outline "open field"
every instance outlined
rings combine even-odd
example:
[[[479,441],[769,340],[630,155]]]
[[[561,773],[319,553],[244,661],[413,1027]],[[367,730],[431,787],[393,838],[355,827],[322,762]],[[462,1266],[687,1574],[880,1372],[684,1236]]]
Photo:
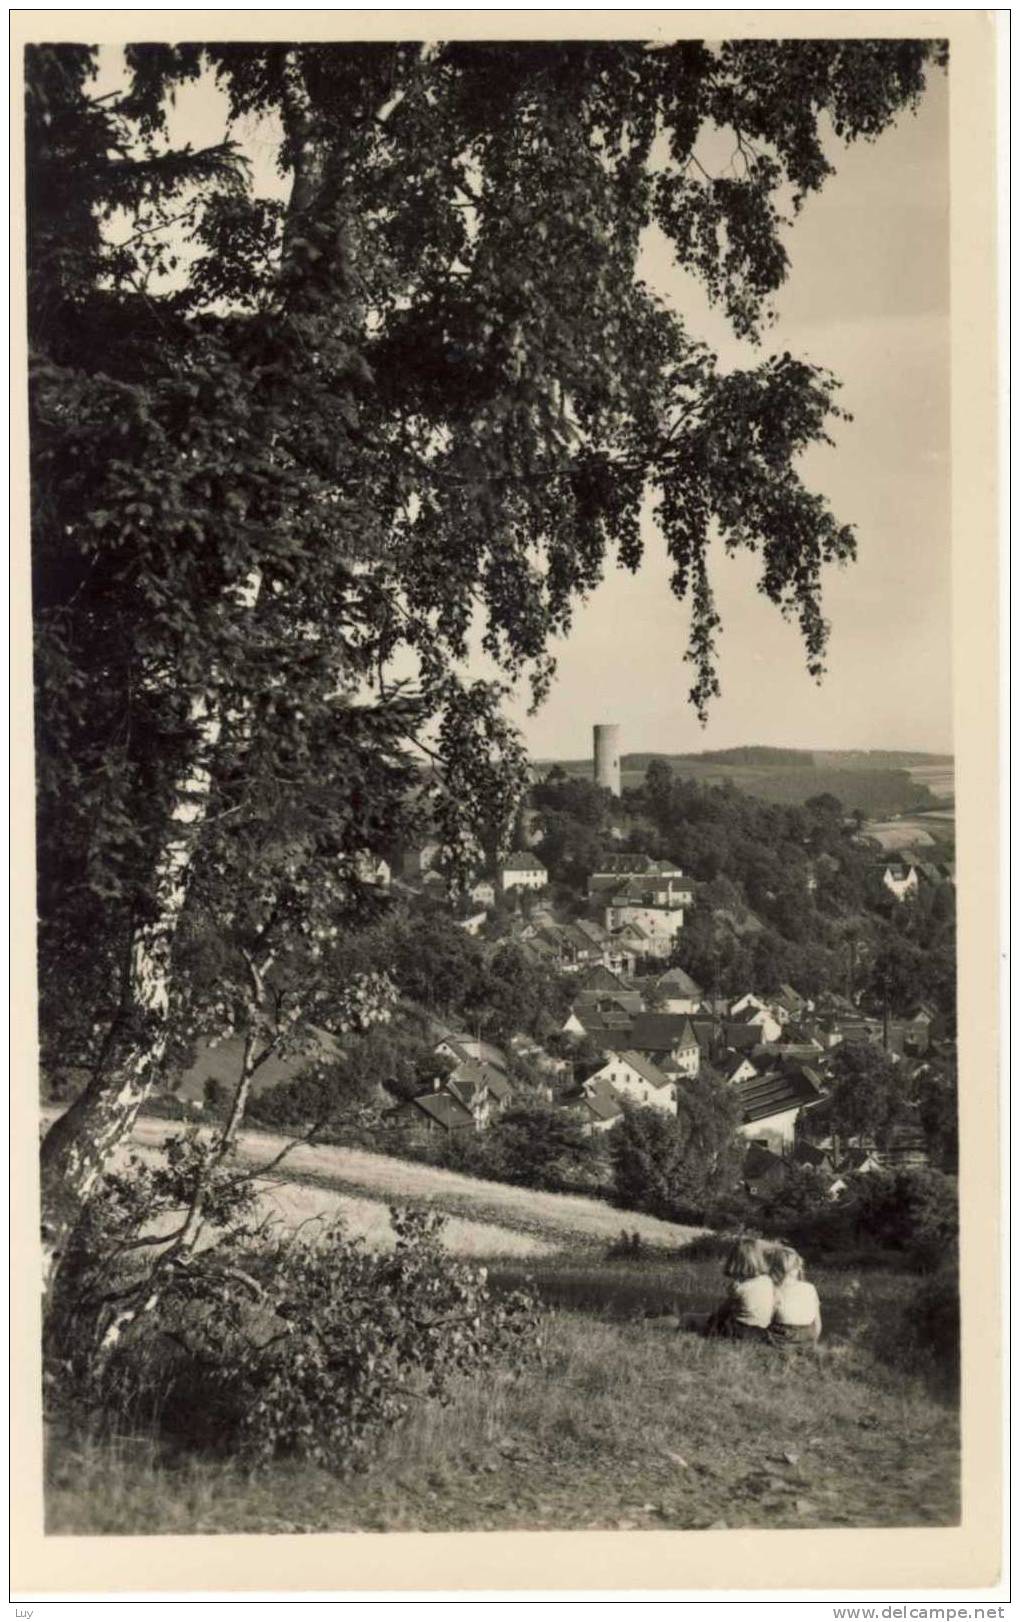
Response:
[[[955,812],[952,808],[868,822],[863,830],[866,834],[879,842],[884,850],[910,849],[919,853],[930,852],[933,858],[937,858],[937,846],[953,845],[955,838]]]
[[[578,1244],[604,1245],[618,1237],[623,1222],[647,1244],[673,1249],[695,1236],[700,1230],[636,1213],[623,1213],[606,1203],[590,1198],[519,1188],[362,1150],[329,1145],[301,1146],[293,1150],[265,1193],[278,1203],[282,1220],[301,1221],[339,1209],[342,1196],[348,1214],[357,1217],[351,1232],[363,1231],[367,1220],[378,1238],[388,1230],[384,1204],[427,1204],[472,1227],[459,1230],[470,1243],[463,1253],[488,1253],[542,1253],[546,1247],[562,1248]],[[286,1137],[246,1130],[239,1135],[238,1148],[241,1158],[256,1167],[269,1162],[288,1143]],[[132,1148],[156,1148],[181,1127],[179,1123],[143,1116],[137,1120]],[[528,1252],[518,1243],[510,1244],[501,1237],[505,1231],[536,1242]]]
[[[939,800],[952,801],[955,795],[955,766],[951,763],[945,764],[912,765],[907,768],[912,778],[926,787]]]

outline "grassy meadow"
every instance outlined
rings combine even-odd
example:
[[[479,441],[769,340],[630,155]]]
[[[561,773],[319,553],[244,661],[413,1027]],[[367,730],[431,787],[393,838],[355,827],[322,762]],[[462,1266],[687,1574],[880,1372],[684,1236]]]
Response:
[[[610,1256],[604,1230],[579,1235],[577,1211],[554,1223],[545,1204],[563,1197],[506,1190],[532,1199],[531,1226],[545,1240],[538,1255],[496,1241],[488,1270],[496,1291],[531,1280],[546,1305],[540,1361],[517,1376],[499,1373],[461,1385],[449,1407],[424,1402],[363,1472],[341,1480],[316,1467],[281,1461],[260,1473],[159,1440],[142,1423],[102,1436],[55,1421],[48,1445],[47,1527],[50,1534],[245,1533],[402,1530],[952,1525],[958,1514],[958,1438],[955,1405],[879,1332],[895,1320],[917,1277],[883,1267],[812,1270],[822,1298],[825,1332],[818,1351],[785,1353],[752,1345],[711,1342],[677,1329],[678,1314],[710,1308],[720,1293],[719,1238],[687,1231],[644,1233],[640,1255]],[[649,1221],[602,1206],[602,1222],[633,1231]],[[431,1173],[430,1190],[442,1206],[444,1174],[415,1165],[406,1176]],[[471,1179],[457,1178],[455,1210],[465,1219]],[[478,1209],[492,1216],[495,1185],[477,1185]],[[357,1163],[357,1182],[372,1176],[369,1156]],[[379,1171],[385,1200],[393,1163]]]

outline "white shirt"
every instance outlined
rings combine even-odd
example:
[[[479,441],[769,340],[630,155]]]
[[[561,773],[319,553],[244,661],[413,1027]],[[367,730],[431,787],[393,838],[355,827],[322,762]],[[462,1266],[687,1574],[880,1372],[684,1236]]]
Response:
[[[772,1320],[775,1300],[775,1288],[769,1274],[761,1274],[747,1280],[731,1284],[730,1295],[734,1319],[744,1324],[767,1328]]]
[[[776,1289],[774,1321],[778,1324],[794,1326],[809,1326],[820,1318],[820,1304],[815,1286],[803,1280],[789,1279]]]

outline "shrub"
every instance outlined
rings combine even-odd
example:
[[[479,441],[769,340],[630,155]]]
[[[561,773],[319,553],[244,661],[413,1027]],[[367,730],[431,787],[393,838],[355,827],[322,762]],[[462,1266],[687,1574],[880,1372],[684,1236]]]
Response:
[[[929,1168],[909,1168],[894,1173],[876,1172],[857,1179],[853,1197],[858,1231],[877,1241],[906,1251],[915,1267],[927,1271],[936,1269],[954,1255],[958,1236],[958,1196],[956,1179]]]
[[[438,1242],[444,1220],[435,1213],[392,1212],[398,1242],[392,1255],[373,1254],[335,1230],[314,1243],[290,1239],[273,1255],[271,1297],[258,1337],[222,1331],[215,1320],[205,1319],[200,1334],[191,1336],[192,1348],[210,1371],[211,1395],[233,1394],[238,1410],[237,1451],[258,1463],[286,1453],[342,1471],[367,1457],[384,1432],[403,1419],[414,1401],[430,1398],[448,1402],[453,1378],[494,1367],[515,1368],[537,1348],[538,1325],[534,1299],[524,1290],[495,1300],[487,1290],[485,1270],[454,1261]]]
[[[611,1133],[611,1151],[617,1201],[626,1208],[645,1211],[668,1220],[702,1219],[710,1205],[733,1188],[740,1154],[734,1136],[734,1105],[725,1088],[710,1078],[701,1077],[684,1084],[680,1104],[681,1114],[676,1118],[656,1109],[625,1107],[623,1119]]]
[[[439,1161],[445,1167],[500,1182],[555,1191],[601,1193],[610,1181],[608,1156],[604,1143],[594,1136],[586,1138],[578,1124],[567,1111],[544,1102],[517,1105],[481,1133],[452,1134],[443,1144]]]
[[[876,1324],[870,1342],[876,1355],[902,1371],[919,1376],[949,1400],[958,1402],[960,1385],[960,1317],[958,1268],[950,1264],[918,1284],[895,1316]]]
[[[272,1240],[256,1228],[251,1180],[210,1168],[210,1242],[178,1255],[148,1238],[146,1212],[170,1205],[201,1168],[202,1144],[179,1138],[168,1166],[141,1167],[107,1180],[91,1204],[87,1234],[64,1281],[63,1338],[48,1343],[48,1391],[102,1426],[148,1425],[204,1451],[223,1451],[258,1465],[285,1454],[341,1471],[365,1462],[382,1436],[422,1400],[448,1401],[456,1379],[497,1367],[514,1371],[539,1351],[539,1324],[536,1300],[528,1289],[493,1296],[484,1269],[457,1261],[441,1245],[444,1217],[394,1209],[395,1250],[375,1254],[337,1228]]]
[[[847,1228],[846,1214],[835,1205],[830,1193],[830,1180],[811,1166],[789,1163],[783,1181],[758,1201],[759,1221],[771,1232],[810,1234],[815,1243],[830,1243]]]

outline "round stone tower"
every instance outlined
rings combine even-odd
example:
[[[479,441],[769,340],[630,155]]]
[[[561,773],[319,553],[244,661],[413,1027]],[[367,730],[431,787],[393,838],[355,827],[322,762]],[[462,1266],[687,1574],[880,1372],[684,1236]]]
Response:
[[[621,779],[619,741],[619,726],[614,724],[594,725],[594,780],[599,787],[609,790],[614,796],[619,797],[621,792]]]

